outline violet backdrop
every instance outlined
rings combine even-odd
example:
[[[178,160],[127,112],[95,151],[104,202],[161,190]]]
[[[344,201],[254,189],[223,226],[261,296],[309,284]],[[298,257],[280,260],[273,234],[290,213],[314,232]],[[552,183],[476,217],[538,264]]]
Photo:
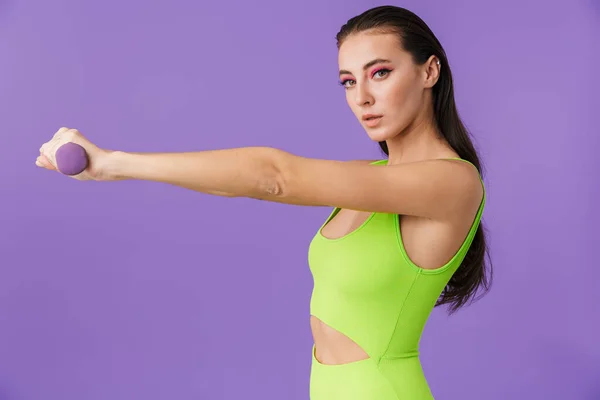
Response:
[[[303,156],[344,160],[382,156],[349,110],[337,78],[336,32],[347,19],[379,3],[372,1],[191,1],[34,1],[0,0],[0,128],[3,150],[0,167],[0,400],[307,399],[312,338],[309,327],[309,300],[313,282],[307,264],[307,245],[330,209],[209,196],[150,182],[83,183],[34,166],[39,147],[61,126],[77,128],[100,146],[129,151],[188,151],[261,145],[277,147]],[[421,1],[391,2],[409,8],[426,20],[444,45],[454,74],[457,104],[485,164],[488,201],[483,220],[489,231],[495,275],[492,291],[480,301],[449,318],[443,309],[434,310],[421,341],[422,362],[436,400],[600,399],[600,357],[597,282],[600,278],[597,259],[599,214],[598,147],[600,7],[599,0]]]

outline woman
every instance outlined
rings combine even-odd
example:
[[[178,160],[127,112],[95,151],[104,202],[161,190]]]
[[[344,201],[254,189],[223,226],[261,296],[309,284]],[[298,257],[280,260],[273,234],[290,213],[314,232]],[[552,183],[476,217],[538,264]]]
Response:
[[[229,197],[244,197],[296,205],[333,207],[333,212],[316,233],[309,247],[309,264],[314,280],[310,320],[314,340],[309,394],[313,400],[394,399],[433,399],[421,367],[418,347],[421,333],[433,306],[447,304],[452,313],[473,298],[478,289],[489,290],[490,276],[486,274],[484,259],[486,246],[481,219],[485,198],[478,157],[457,112],[453,96],[452,76],[443,48],[424,22],[406,9],[382,5],[349,20],[337,35],[340,82],[345,91],[348,104],[372,140],[378,142],[388,158],[377,161],[338,161],[306,158],[273,148],[251,147],[187,153],[130,153],[99,148],[75,129],[62,128],[41,149],[36,165],[56,171],[55,151],[64,143],[75,142],[84,147],[89,156],[89,167],[75,179],[105,181],[136,179],[167,183],[208,194]]]

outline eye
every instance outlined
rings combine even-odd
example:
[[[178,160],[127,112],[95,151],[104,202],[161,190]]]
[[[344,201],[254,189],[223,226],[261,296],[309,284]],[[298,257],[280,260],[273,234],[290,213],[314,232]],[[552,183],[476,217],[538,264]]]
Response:
[[[348,88],[348,86],[346,84],[349,82],[354,82],[353,80],[349,79],[345,79],[339,82],[340,86],[342,86]]]
[[[373,72],[371,76],[373,77],[378,76],[376,77],[382,78],[384,77],[391,72],[391,70],[386,68],[380,68]],[[340,86],[342,86],[346,88],[349,88],[348,83],[352,84],[353,82],[354,84],[354,80],[350,79],[344,79],[339,82]]]
[[[375,76],[378,74],[379,74],[379,77],[383,77],[391,72],[391,70],[386,68],[382,68],[373,72],[372,76],[374,77]]]

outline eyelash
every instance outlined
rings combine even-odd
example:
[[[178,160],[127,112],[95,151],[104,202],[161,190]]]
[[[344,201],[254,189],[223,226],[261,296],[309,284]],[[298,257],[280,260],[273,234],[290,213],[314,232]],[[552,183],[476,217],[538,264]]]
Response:
[[[388,74],[393,70],[385,68],[380,68],[373,72],[372,75],[373,76],[378,73],[381,72],[385,71]],[[346,82],[351,81],[353,80],[351,79],[346,79],[339,82],[339,84],[340,86],[345,87]]]

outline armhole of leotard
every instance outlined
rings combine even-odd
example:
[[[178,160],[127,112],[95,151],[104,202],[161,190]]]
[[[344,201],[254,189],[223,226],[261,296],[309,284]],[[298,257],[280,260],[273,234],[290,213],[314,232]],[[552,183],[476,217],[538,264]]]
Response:
[[[468,251],[468,247],[470,247],[477,231],[481,223],[483,210],[484,210],[486,202],[486,192],[484,183],[480,173],[477,171],[483,190],[482,196],[479,207],[468,232],[460,247],[446,264],[440,267],[433,269],[426,269],[419,266],[412,262],[406,251],[400,229],[400,220],[399,215],[396,216],[395,221],[396,234],[402,255],[410,266],[422,274],[428,274],[433,275],[442,273],[448,270],[456,261],[456,259],[462,256],[464,257]],[[469,161],[459,158],[450,158],[448,159],[460,160],[470,164],[477,170],[477,168]]]

